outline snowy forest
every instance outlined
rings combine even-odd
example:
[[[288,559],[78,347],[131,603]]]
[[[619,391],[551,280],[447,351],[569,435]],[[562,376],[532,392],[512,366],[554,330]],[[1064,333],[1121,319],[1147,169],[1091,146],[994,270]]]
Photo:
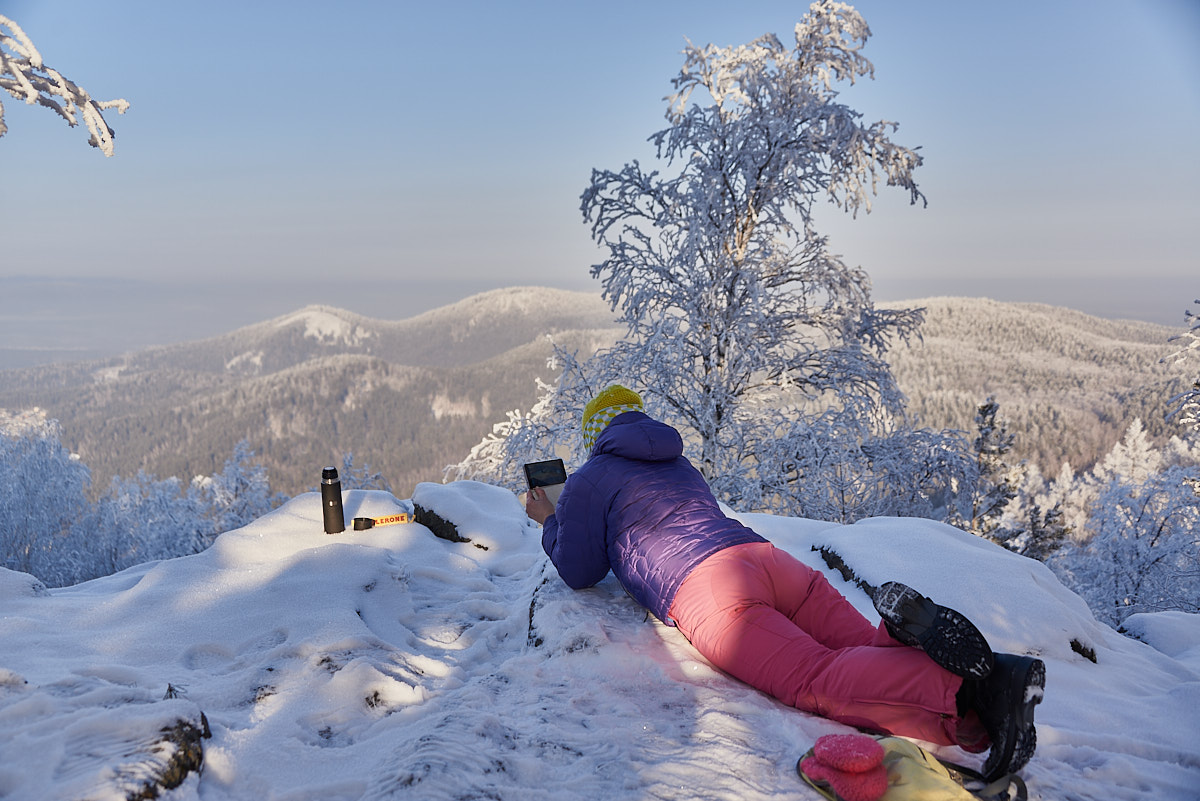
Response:
[[[595,169],[581,197],[581,214],[608,258],[591,269],[626,333],[615,345],[593,353],[555,349],[556,382],[539,384],[540,400],[527,412],[513,411],[445,477],[480,480],[521,491],[519,464],[556,453],[576,467],[586,458],[576,422],[584,402],[615,379],[641,390],[649,411],[683,431],[690,457],[729,508],[846,523],[885,515],[941,520],[1046,564],[1106,622],[1117,626],[1133,612],[1200,609],[1200,381],[1168,401],[1174,434],[1165,445],[1152,444],[1142,420],[1129,419],[1123,439],[1092,468],[1078,473],[1068,462],[1053,476],[1012,457],[1014,438],[995,399],[980,403],[973,430],[930,429],[911,417],[888,362],[891,348],[920,336],[923,310],[876,307],[867,271],[843,264],[814,226],[813,208],[828,201],[850,214],[869,213],[877,189],[896,188],[920,205],[918,149],[894,142],[895,122],[864,123],[860,114],[840,101],[835,85],[872,76],[873,66],[861,52],[870,32],[858,12],[840,4],[816,3],[798,27],[793,47],[770,34],[738,48],[688,46],[666,115],[668,127],[651,135],[660,162],[651,170],[634,161],[616,170]],[[35,575],[50,586],[67,586],[144,562],[201,552],[222,532],[244,525],[282,502],[248,445],[238,446],[221,471],[188,482],[145,474],[115,479],[91,501],[89,468],[64,445],[58,422],[33,411],[0,418],[0,566]],[[1189,309],[1169,363],[1190,381],[1200,357],[1200,319]],[[343,488],[387,488],[386,478],[344,457]],[[93,139],[110,155],[111,134],[91,99]],[[44,82],[6,78],[9,94],[29,99]],[[34,50],[24,61],[42,70]]]

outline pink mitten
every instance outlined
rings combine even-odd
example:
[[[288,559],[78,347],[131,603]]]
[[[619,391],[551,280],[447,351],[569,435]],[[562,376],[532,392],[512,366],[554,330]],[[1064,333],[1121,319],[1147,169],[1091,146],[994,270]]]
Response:
[[[814,756],[822,764],[840,771],[855,773],[863,772],[882,764],[885,750],[876,739],[862,734],[841,734],[839,735],[824,735],[817,740],[814,746]]]
[[[838,770],[823,764],[815,757],[810,757],[801,761],[800,770],[813,781],[827,784],[843,801],[876,801],[888,790],[888,774],[882,763],[863,772],[850,772]]]

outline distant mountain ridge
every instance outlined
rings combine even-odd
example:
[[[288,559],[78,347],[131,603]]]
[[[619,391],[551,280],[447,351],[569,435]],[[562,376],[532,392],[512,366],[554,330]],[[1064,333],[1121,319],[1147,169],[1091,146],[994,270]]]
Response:
[[[421,481],[440,481],[444,465],[459,461],[512,408],[528,409],[536,399],[535,376],[551,382],[549,339],[586,354],[607,345],[623,332],[599,294],[519,286],[483,293],[405,320],[377,320],[332,307],[311,306],[209,339],[149,349],[110,359],[0,371],[0,410],[40,407],[62,423],[64,440],[93,470],[93,492],[102,492],[112,475],[132,476],[139,470],[184,478],[218,471],[238,440],[246,438],[267,466],[273,487],[290,495],[315,487],[322,465],[337,464],[345,451],[384,474],[400,494]],[[1170,328],[1142,323],[1114,322],[1055,307],[955,298],[935,298],[881,306],[925,306],[924,342],[893,350],[891,361],[914,415],[926,426],[972,431],[975,408],[992,393],[1017,437],[1017,451],[1053,472],[1065,457],[1080,469],[1108,450],[1135,416],[1141,416],[1151,433],[1166,434],[1161,411],[1173,377],[1157,360],[1169,350]]]
[[[517,287],[486,292],[404,320],[392,321],[368,318],[343,309],[315,305],[209,339],[149,349],[106,361],[127,370],[145,370],[165,367],[249,375],[264,375],[314,359],[337,354],[359,354],[411,366],[462,366],[483,361],[530,342],[530,330],[550,335],[560,331],[612,326],[613,315],[599,298],[585,293],[545,288]]]

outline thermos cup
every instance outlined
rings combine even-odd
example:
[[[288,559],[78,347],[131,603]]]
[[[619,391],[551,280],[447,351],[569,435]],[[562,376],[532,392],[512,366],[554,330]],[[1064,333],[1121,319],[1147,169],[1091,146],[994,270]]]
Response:
[[[322,470],[321,490],[324,525],[324,529],[327,534],[342,533],[345,529],[340,479],[336,468],[327,467]]]

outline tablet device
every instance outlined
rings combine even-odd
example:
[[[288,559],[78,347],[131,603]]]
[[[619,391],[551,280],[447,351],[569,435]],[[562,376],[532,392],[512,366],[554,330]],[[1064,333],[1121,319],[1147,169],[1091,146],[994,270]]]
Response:
[[[540,487],[544,488],[548,499],[552,504],[556,505],[567,477],[563,460],[560,458],[524,464],[524,469],[529,489]]]

